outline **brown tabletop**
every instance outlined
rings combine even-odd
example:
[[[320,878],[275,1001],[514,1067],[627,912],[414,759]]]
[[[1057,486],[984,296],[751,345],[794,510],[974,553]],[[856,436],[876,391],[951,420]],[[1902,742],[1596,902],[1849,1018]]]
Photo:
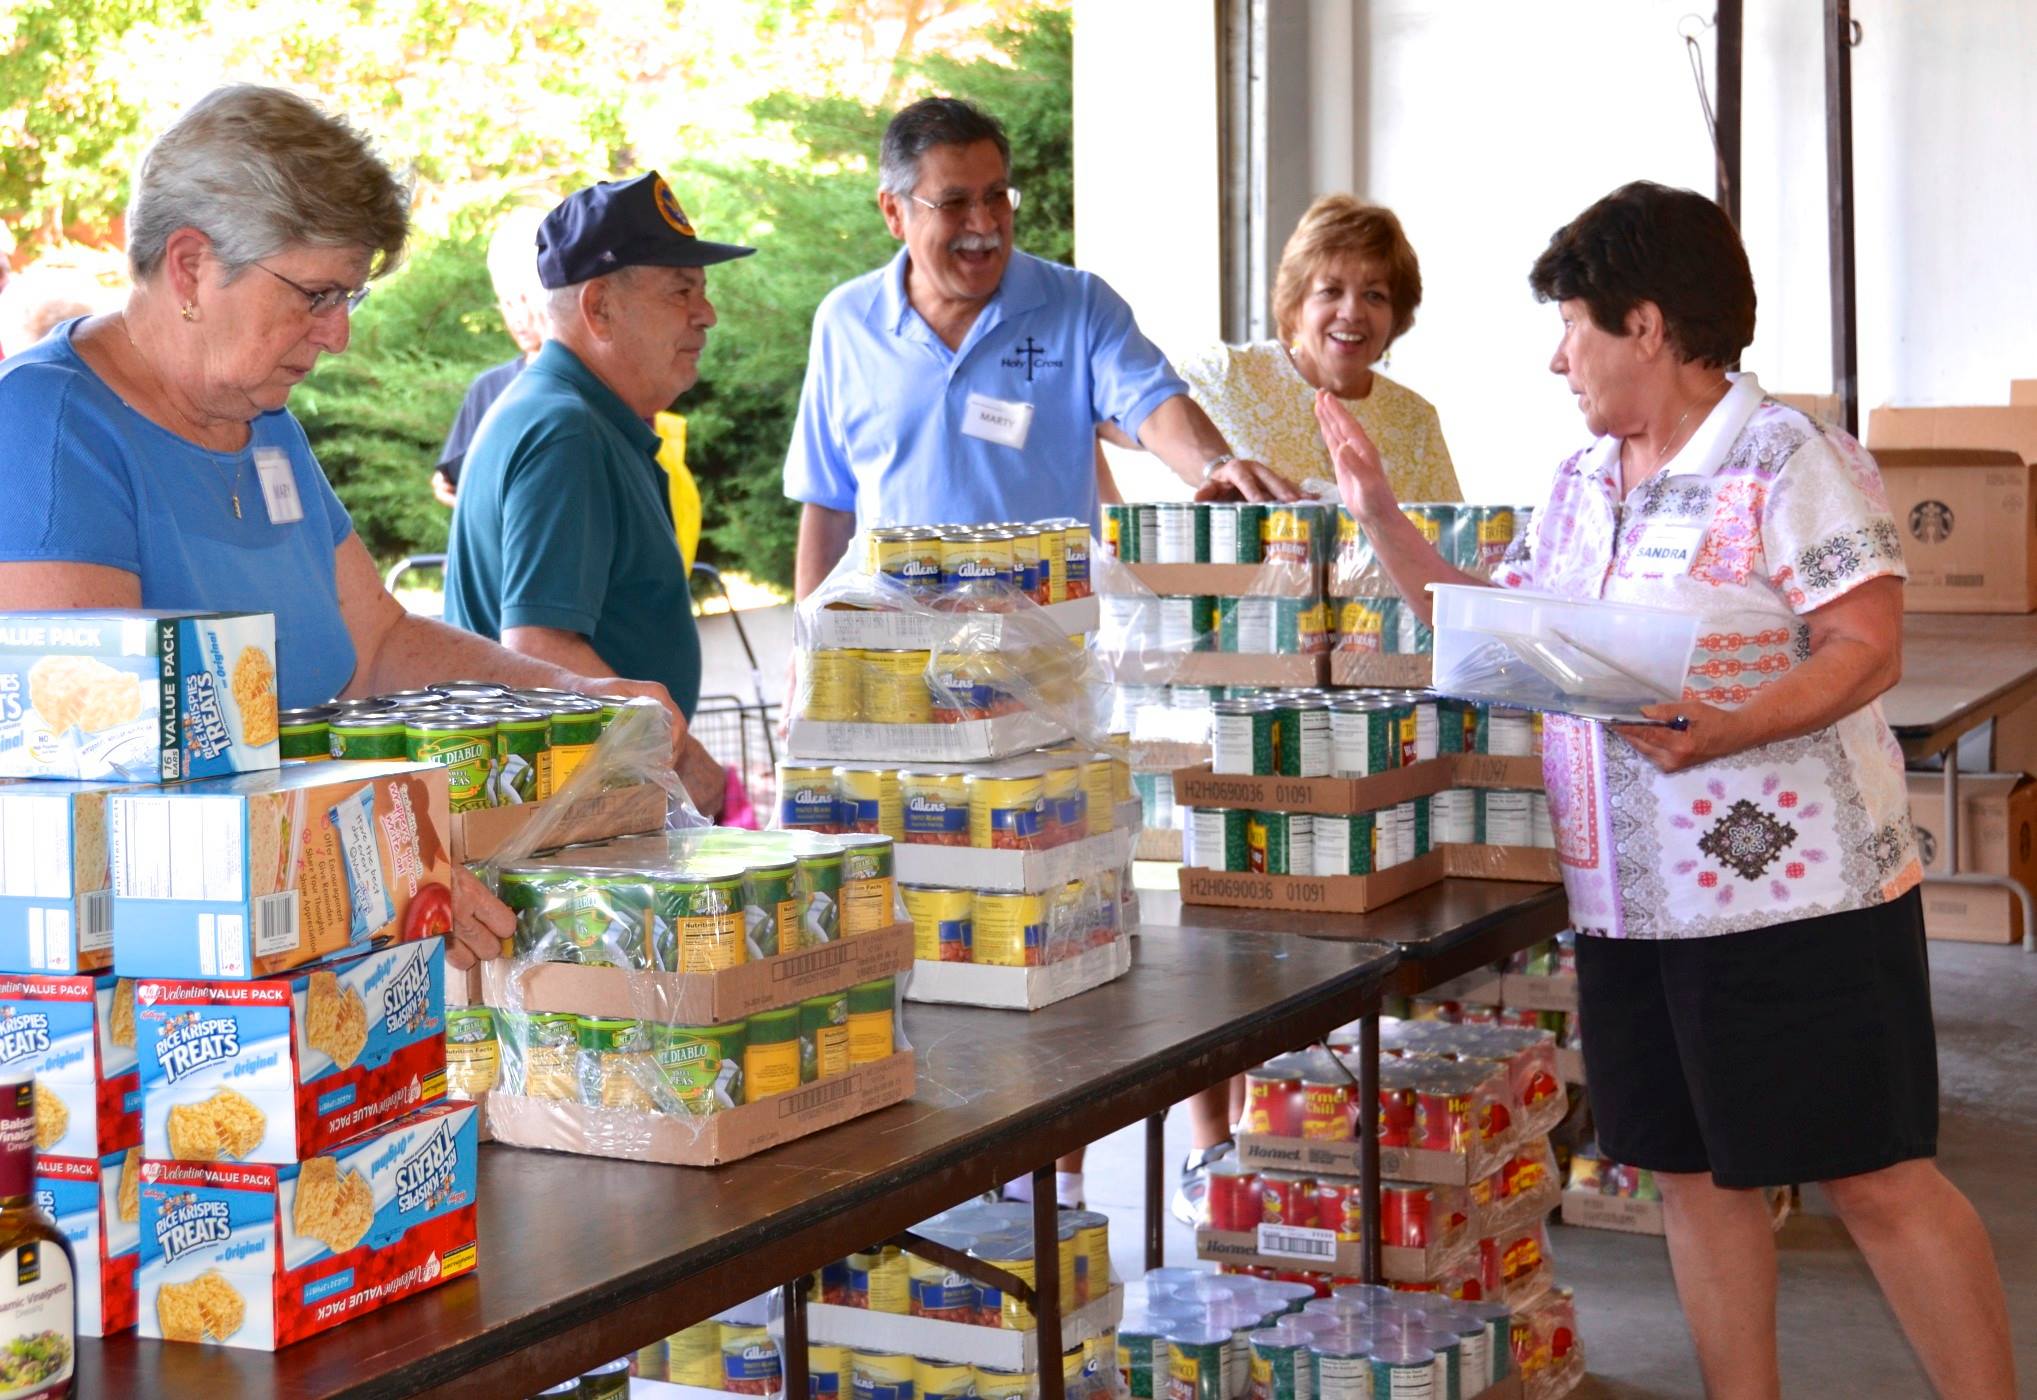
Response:
[[[1560,886],[1450,878],[1365,914],[1327,914],[1183,904],[1173,891],[1141,891],[1142,911],[1148,920],[1219,930],[1290,933],[1321,940],[1369,940],[1394,946],[1403,956],[1389,978],[1389,989],[1401,995],[1419,995],[1447,981],[1553,937],[1568,926],[1567,905]]]
[[[1245,932],[1219,937],[1153,924],[1150,912],[1129,973],[1118,981],[1032,1014],[909,1004],[903,1024],[920,1055],[919,1086],[912,1101],[717,1170],[664,1167],[490,1146],[480,1153],[480,1259],[476,1274],[274,1353],[142,1341],[133,1334],[79,1342],[79,1394],[93,1396],[200,1397],[204,1400],[415,1395],[515,1397],[531,1394],[860,1248],[1373,1009],[1396,955],[1384,946]]]
[[[1884,714],[1910,759],[1941,753],[1966,732],[2037,697],[2037,615],[1945,615],[1906,613],[1903,628],[1903,678],[1882,700]]]

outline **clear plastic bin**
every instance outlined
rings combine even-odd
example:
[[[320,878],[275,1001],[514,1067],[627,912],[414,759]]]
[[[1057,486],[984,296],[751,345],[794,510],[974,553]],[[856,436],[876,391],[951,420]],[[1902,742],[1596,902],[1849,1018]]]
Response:
[[[1432,584],[1435,629],[1433,687],[1439,692],[1528,708],[1582,711],[1635,711],[1646,705],[1680,699],[1700,619],[1671,610],[1487,587]]]

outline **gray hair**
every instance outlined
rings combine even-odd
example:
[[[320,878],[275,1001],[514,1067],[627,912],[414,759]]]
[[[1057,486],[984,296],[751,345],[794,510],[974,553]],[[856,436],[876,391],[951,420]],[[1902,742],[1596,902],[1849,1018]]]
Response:
[[[904,198],[917,187],[921,159],[927,149],[939,145],[964,146],[987,140],[996,145],[1008,174],[1011,164],[1011,148],[1000,122],[970,102],[952,97],[929,97],[901,109],[887,125],[880,147],[880,191]]]
[[[152,145],[142,159],[127,215],[128,257],[137,280],[153,274],[163,262],[169,238],[181,227],[203,232],[230,274],[293,246],[362,247],[371,251],[370,276],[381,276],[397,266],[409,234],[409,190],[374,153],[364,136],[345,120],[284,89],[233,84],[216,89],[189,107]]]

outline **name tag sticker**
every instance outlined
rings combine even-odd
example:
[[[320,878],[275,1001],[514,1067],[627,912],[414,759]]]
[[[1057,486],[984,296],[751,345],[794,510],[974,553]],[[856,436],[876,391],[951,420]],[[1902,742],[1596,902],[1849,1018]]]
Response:
[[[963,434],[1014,448],[1023,448],[1027,440],[1034,411],[1032,403],[1000,400],[973,392],[968,395],[961,429]]]
[[[287,454],[279,448],[266,446],[255,449],[254,455],[257,472],[268,516],[272,524],[281,525],[303,520],[303,509]]]
[[[1636,573],[1651,574],[1686,573],[1699,550],[1704,534],[1703,525],[1669,524],[1655,524],[1644,528],[1635,543],[1630,556],[1631,566]]]

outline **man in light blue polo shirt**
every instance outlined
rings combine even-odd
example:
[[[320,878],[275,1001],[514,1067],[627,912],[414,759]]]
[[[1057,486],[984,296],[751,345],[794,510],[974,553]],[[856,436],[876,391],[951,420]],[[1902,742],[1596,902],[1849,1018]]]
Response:
[[[1140,333],[1128,305],[1099,277],[1013,251],[1012,233],[1019,192],[1010,185],[1010,145],[995,119],[957,98],[928,98],[897,113],[882,139],[878,203],[890,231],[906,245],[888,265],[834,289],[816,313],[806,379],[785,470],[785,494],[803,504],[794,592],[802,598],[827,576],[857,530],[873,525],[1024,520],[1069,516],[1096,522],[1098,500],[1095,441],[1098,425],[1111,424],[1205,493],[1288,499],[1293,489],[1261,464],[1237,458],[1157,349]]]

